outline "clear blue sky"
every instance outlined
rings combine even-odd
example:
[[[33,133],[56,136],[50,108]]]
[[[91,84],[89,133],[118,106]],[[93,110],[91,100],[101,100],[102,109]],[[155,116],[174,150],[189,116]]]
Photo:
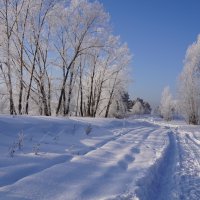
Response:
[[[188,46],[196,40],[197,36],[200,32],[200,0],[98,0],[103,4],[106,11],[110,13],[114,34],[121,36],[121,40],[127,43],[134,57],[131,66],[133,72],[132,75],[134,81],[129,88],[130,93],[133,98],[140,97],[154,105],[159,103],[162,90],[165,86],[169,85],[174,96],[176,92],[178,75],[181,71],[186,50]]]

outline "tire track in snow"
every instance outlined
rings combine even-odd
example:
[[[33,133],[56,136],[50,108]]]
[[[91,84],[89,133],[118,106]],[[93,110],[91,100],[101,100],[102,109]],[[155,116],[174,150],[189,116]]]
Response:
[[[192,137],[191,137],[191,135],[188,134],[186,134],[186,136],[191,142],[194,143],[194,144],[197,148],[200,148],[200,144],[198,143],[199,140],[196,139],[195,136],[192,134]],[[193,138],[192,138],[193,137]]]
[[[84,190],[80,193],[84,200],[85,199],[91,199],[92,195],[92,193],[97,193],[100,187],[102,191],[102,182],[106,180],[106,187],[111,187],[113,186],[113,182],[116,178],[116,174],[122,184],[127,185],[132,182],[132,178],[131,178],[130,174],[126,174],[128,167],[129,164],[135,161],[135,155],[140,154],[140,149],[141,145],[143,145],[150,135],[158,132],[159,131],[156,127],[156,129],[148,128],[148,131],[141,134],[141,138],[135,138],[140,140],[136,143],[127,143],[129,142],[123,144],[125,147],[126,151],[124,151],[124,155],[121,158],[111,165],[106,169],[105,169],[103,173],[99,175],[99,178],[95,177],[95,179],[90,181],[88,186],[86,185]],[[132,140],[134,141],[135,137],[133,136],[138,136],[138,134],[131,134],[131,132],[128,133],[132,136]],[[122,135],[124,136],[117,139],[118,143],[122,144],[120,140],[125,136],[128,136],[126,135]],[[125,180],[129,180],[129,183],[124,183]],[[115,152],[116,155],[119,152]],[[113,151],[115,150],[114,148]],[[126,178],[129,177],[128,179]],[[92,184],[92,189],[91,187]]]
[[[180,146],[181,156],[180,177],[181,196],[179,197],[183,200],[199,200],[200,198],[200,149],[198,143],[197,145],[195,141],[193,141],[191,137],[186,133],[187,134],[180,134],[179,136]]]
[[[154,131],[156,130],[153,128],[140,127],[139,129],[134,127],[135,128],[131,128],[131,130],[124,130],[119,134],[113,137],[112,140],[107,141],[105,144],[103,144],[102,148],[112,142],[117,141],[129,134],[130,134],[133,136],[133,140],[135,135],[136,136],[138,140],[138,135],[145,130],[149,130],[143,134],[141,134],[141,138],[139,140],[138,145],[140,142],[141,144],[144,139],[148,138],[149,134]],[[42,173],[50,170],[57,166],[66,162],[66,160],[62,160],[61,162],[57,162],[56,164],[50,165],[44,169],[28,174],[25,175],[27,176],[24,176],[18,179],[18,180],[3,186],[0,190],[5,190],[11,188],[16,184],[21,181],[25,181],[32,177],[33,176],[37,176]],[[124,173],[126,169],[126,167],[123,162],[117,162],[117,167],[116,165],[117,172],[119,169],[119,171]],[[133,161],[134,159],[130,157],[127,155],[125,155],[124,158],[125,159],[124,161],[128,162],[128,163]],[[81,160],[81,158],[88,154],[88,151],[87,153],[82,155],[83,156],[79,156]],[[100,149],[98,148],[94,150],[89,151],[91,152],[93,152]],[[131,134],[131,132],[134,132],[134,134]],[[127,144],[123,144],[124,146]],[[115,169],[115,166],[114,168],[110,169]],[[76,170],[78,169],[73,169]]]
[[[179,190],[177,187],[177,177],[176,179],[177,163],[178,156],[177,153],[177,147],[175,135],[172,131],[168,133],[169,143],[165,150],[164,151],[162,157],[158,160],[156,162],[149,170],[147,173],[147,175],[138,181],[138,185],[139,187],[136,191],[136,195],[142,200],[170,200],[179,199]]]
[[[186,142],[190,148],[190,151],[193,157],[194,159],[195,157],[195,162],[198,167],[199,171],[200,169],[200,148],[199,144],[198,144],[188,135],[186,135]]]
[[[126,129],[118,131],[120,132],[120,133],[108,139],[101,142],[94,146],[89,147],[88,149],[82,152],[77,152],[77,155],[80,156],[86,156],[88,154],[92,153],[92,152],[104,147],[105,146],[110,142],[111,142],[115,141],[128,134],[134,131],[136,131],[136,133],[134,133],[135,136],[141,133],[148,128],[144,127],[140,127],[139,129],[137,128],[128,128],[128,130]],[[148,137],[148,134],[145,134],[143,139],[145,139],[145,137]],[[76,157],[75,155],[74,158]]]
[[[35,175],[43,172],[44,171],[54,167],[57,165],[62,164],[70,161],[78,155],[63,155],[64,156],[60,156],[47,163],[43,163],[45,164],[42,166],[32,166],[24,168],[23,169],[23,175],[20,175],[21,168],[19,171],[20,172],[16,172],[12,175],[13,174],[9,174],[9,176],[12,176],[12,179],[9,178],[8,177],[6,182],[1,183],[1,180],[0,183],[0,188],[6,187],[14,184],[21,180],[33,175]],[[110,142],[114,141],[136,129],[138,129],[134,127],[134,128],[122,129],[120,129],[120,133],[114,136],[107,140],[105,140],[97,144],[96,146],[92,147],[91,147],[87,150],[79,154],[78,156],[81,157],[86,155],[102,147]],[[147,127],[140,127],[139,131],[137,132],[138,134],[143,131]]]

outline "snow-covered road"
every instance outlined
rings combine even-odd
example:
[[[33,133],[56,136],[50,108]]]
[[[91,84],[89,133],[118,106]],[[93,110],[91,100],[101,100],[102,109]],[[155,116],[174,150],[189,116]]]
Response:
[[[200,136],[199,127],[192,127],[184,125],[179,125],[175,126],[164,123],[156,123],[151,120],[128,120],[106,119],[72,118],[72,119],[36,117],[12,117],[0,117],[0,151],[1,155],[0,162],[0,199],[12,199],[23,200],[34,199],[93,200],[104,199],[108,200],[125,199],[158,200],[192,199],[196,200],[200,199]],[[8,152],[8,148],[13,142],[18,140],[18,133],[23,131],[24,135],[24,140],[22,150],[16,149],[13,158],[9,157]],[[35,155],[32,149],[35,144],[39,144],[38,155]],[[86,136],[85,131],[88,125],[92,127],[91,132]]]

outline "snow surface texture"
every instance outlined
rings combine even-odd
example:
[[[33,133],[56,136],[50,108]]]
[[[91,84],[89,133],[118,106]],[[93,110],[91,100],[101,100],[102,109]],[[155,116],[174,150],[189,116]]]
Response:
[[[100,199],[111,200],[131,199],[138,200],[161,200],[190,199],[200,200],[200,134],[198,126],[188,126],[181,122],[173,122],[173,124],[168,124],[155,118],[129,119],[124,120],[110,119],[73,118],[67,119],[63,118],[43,117],[20,117],[0,116],[0,199],[28,200],[32,199],[69,200],[96,200]]]

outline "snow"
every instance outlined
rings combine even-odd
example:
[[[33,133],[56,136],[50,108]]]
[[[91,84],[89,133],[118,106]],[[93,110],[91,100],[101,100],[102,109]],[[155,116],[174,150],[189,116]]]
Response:
[[[141,117],[137,119],[131,118],[123,120],[116,119],[90,118],[71,118],[18,116],[14,117],[0,115],[0,122],[0,199],[25,200],[31,199],[88,200],[100,199],[111,200],[127,199],[142,200],[147,200],[200,199],[200,137],[199,126],[190,126],[179,120],[168,123],[154,117]],[[16,144],[12,158],[9,153],[11,147],[19,141],[19,136],[22,141],[22,147],[20,150]],[[89,134],[86,134],[86,128],[91,127]],[[32,149],[37,146],[38,152]]]

